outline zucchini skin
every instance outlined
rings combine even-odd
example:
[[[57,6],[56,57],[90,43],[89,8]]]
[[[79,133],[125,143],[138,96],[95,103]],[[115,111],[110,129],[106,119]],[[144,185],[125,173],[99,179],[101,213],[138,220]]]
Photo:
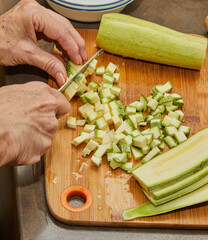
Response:
[[[147,202],[137,207],[127,210],[123,212],[122,216],[124,220],[131,220],[139,217],[143,217],[152,216],[169,212],[179,209],[197,204],[208,201],[208,184],[207,184],[192,192],[181,197],[171,201],[158,206],[154,206],[149,202]]]
[[[96,41],[97,45],[107,51],[125,57],[129,57],[157,63],[198,70],[202,68],[206,53],[207,43],[207,39],[175,31],[157,24],[126,15],[117,13],[103,14]]]

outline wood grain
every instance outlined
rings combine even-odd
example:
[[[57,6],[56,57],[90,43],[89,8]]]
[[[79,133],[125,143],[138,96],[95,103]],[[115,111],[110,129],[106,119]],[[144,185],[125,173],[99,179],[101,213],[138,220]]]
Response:
[[[58,220],[67,224],[103,226],[119,226],[140,227],[163,228],[208,228],[208,204],[206,203],[165,214],[153,217],[148,217],[140,218],[130,221],[123,221],[121,216],[123,211],[141,204],[147,201],[135,179],[130,175],[119,169],[113,171],[104,160],[100,168],[95,167],[88,158],[81,157],[81,153],[85,145],[77,147],[72,146],[71,142],[79,133],[82,127],[72,130],[66,127],[66,115],[59,120],[59,127],[53,139],[52,145],[45,155],[45,186],[48,206],[53,216]],[[203,69],[199,71],[190,70],[156,64],[142,61],[119,57],[108,53],[105,53],[98,58],[98,65],[106,65],[111,61],[119,66],[119,71],[121,75],[120,81],[118,85],[122,87],[121,98],[123,104],[128,104],[138,99],[142,92],[146,97],[150,95],[151,88],[155,85],[169,81],[173,84],[173,91],[181,95],[185,102],[183,109],[185,115],[183,124],[191,127],[191,135],[199,130],[208,126],[208,113],[207,109],[208,97],[208,71],[207,67],[208,61],[206,57]],[[80,213],[72,213],[63,208],[60,201],[60,197],[61,193],[66,187],[79,184],[89,189],[93,196],[93,203],[89,209]],[[95,41],[97,30],[78,30],[86,42],[86,47],[89,58],[98,50],[95,46]],[[75,97],[71,102],[71,109],[68,115],[77,117],[78,107],[82,105],[81,101]],[[92,75],[88,80],[102,81],[99,77]],[[49,78],[49,84],[53,87],[57,88],[56,83]],[[55,50],[54,54],[61,58],[59,50]]]

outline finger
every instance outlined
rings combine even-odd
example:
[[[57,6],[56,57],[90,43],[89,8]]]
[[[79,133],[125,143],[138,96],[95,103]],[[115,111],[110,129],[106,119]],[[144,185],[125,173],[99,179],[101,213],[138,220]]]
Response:
[[[58,104],[57,103],[56,115],[57,119],[61,117],[67,113],[69,112],[70,108],[70,104],[64,96],[63,94],[56,90],[52,88],[50,88],[49,91],[56,99]]]
[[[45,71],[55,79],[56,79],[57,82],[59,86],[62,86],[65,82],[67,78],[66,70],[62,62],[57,58],[51,54],[42,50],[38,46],[33,43],[31,43],[30,46],[30,55],[29,53],[26,57],[26,62],[31,65],[33,65],[40,68]]]
[[[58,41],[63,49],[65,50],[71,59],[71,60],[77,64],[81,64],[83,59],[80,53],[81,51],[82,53],[85,46],[84,41],[81,37],[81,36],[76,37],[76,42],[73,36],[73,32],[74,34],[73,28],[70,22],[64,18],[63,19],[62,17],[60,21],[60,16],[57,15],[59,14],[53,14],[48,10],[44,9],[43,13],[38,15],[38,17],[34,16],[33,20],[34,22],[35,30],[39,32],[42,32],[50,39]]]
[[[48,10],[48,12],[54,19],[58,19],[61,22],[67,22],[65,23],[69,26],[69,30],[71,34],[71,35],[79,47],[79,52],[83,60],[86,61],[88,59],[87,54],[85,48],[85,42],[84,40],[78,32],[67,19],[62,16],[57,14],[54,12],[50,10]]]

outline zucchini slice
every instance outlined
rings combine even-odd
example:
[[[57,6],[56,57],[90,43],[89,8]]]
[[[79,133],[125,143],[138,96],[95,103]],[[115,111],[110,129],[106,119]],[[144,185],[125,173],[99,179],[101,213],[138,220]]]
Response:
[[[208,150],[207,146],[208,136],[208,128],[205,128],[194,135],[176,147],[156,157],[149,162],[145,164],[140,168],[132,172],[134,176],[145,191],[150,192],[164,188],[184,179],[201,170],[207,165],[208,161]]]
[[[130,209],[125,211],[122,215],[123,219],[126,220],[130,220],[139,217],[152,216],[160,214],[165,213],[178,209],[190,206],[204,202],[208,201],[208,183],[200,188],[192,192],[181,197],[166,203],[159,206],[155,206],[153,205],[149,202],[147,202],[135,208]]]

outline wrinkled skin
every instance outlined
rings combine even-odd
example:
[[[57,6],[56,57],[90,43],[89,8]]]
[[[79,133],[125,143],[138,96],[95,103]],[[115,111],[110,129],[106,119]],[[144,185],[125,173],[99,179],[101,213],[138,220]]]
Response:
[[[85,50],[85,42],[69,21],[65,18],[57,14],[56,13],[41,6],[35,0],[22,0],[12,9],[1,16],[0,17],[0,65],[11,66],[22,64],[27,64],[36,66],[47,72],[56,79],[60,86],[65,82],[67,75],[63,63],[54,56],[44,51],[38,46],[36,33],[43,33],[46,37],[59,43],[59,44],[75,64],[80,64],[88,59]]]
[[[25,164],[32,164],[40,160],[41,155],[51,146],[52,138],[58,126],[58,119],[69,111],[69,103],[62,94],[43,83],[37,82],[31,82],[20,85],[13,85],[0,88],[0,147],[0,166],[10,163],[14,165]]]
[[[69,111],[70,104],[61,93],[54,89],[50,88],[47,84],[39,82],[32,82],[30,83],[7,86],[0,88],[0,166],[7,164],[13,165],[32,164],[40,160],[41,155],[50,147],[53,137],[58,125],[58,119]],[[11,10],[0,16],[0,65],[11,66],[22,64],[27,64],[37,66],[52,75],[60,86],[65,82],[66,76],[65,68],[61,61],[54,56],[40,49],[37,43],[37,33],[42,33],[49,39],[56,41],[73,61],[78,64],[88,59],[85,50],[85,42],[68,20],[52,11],[46,9],[41,6],[34,0],[22,0]]]

